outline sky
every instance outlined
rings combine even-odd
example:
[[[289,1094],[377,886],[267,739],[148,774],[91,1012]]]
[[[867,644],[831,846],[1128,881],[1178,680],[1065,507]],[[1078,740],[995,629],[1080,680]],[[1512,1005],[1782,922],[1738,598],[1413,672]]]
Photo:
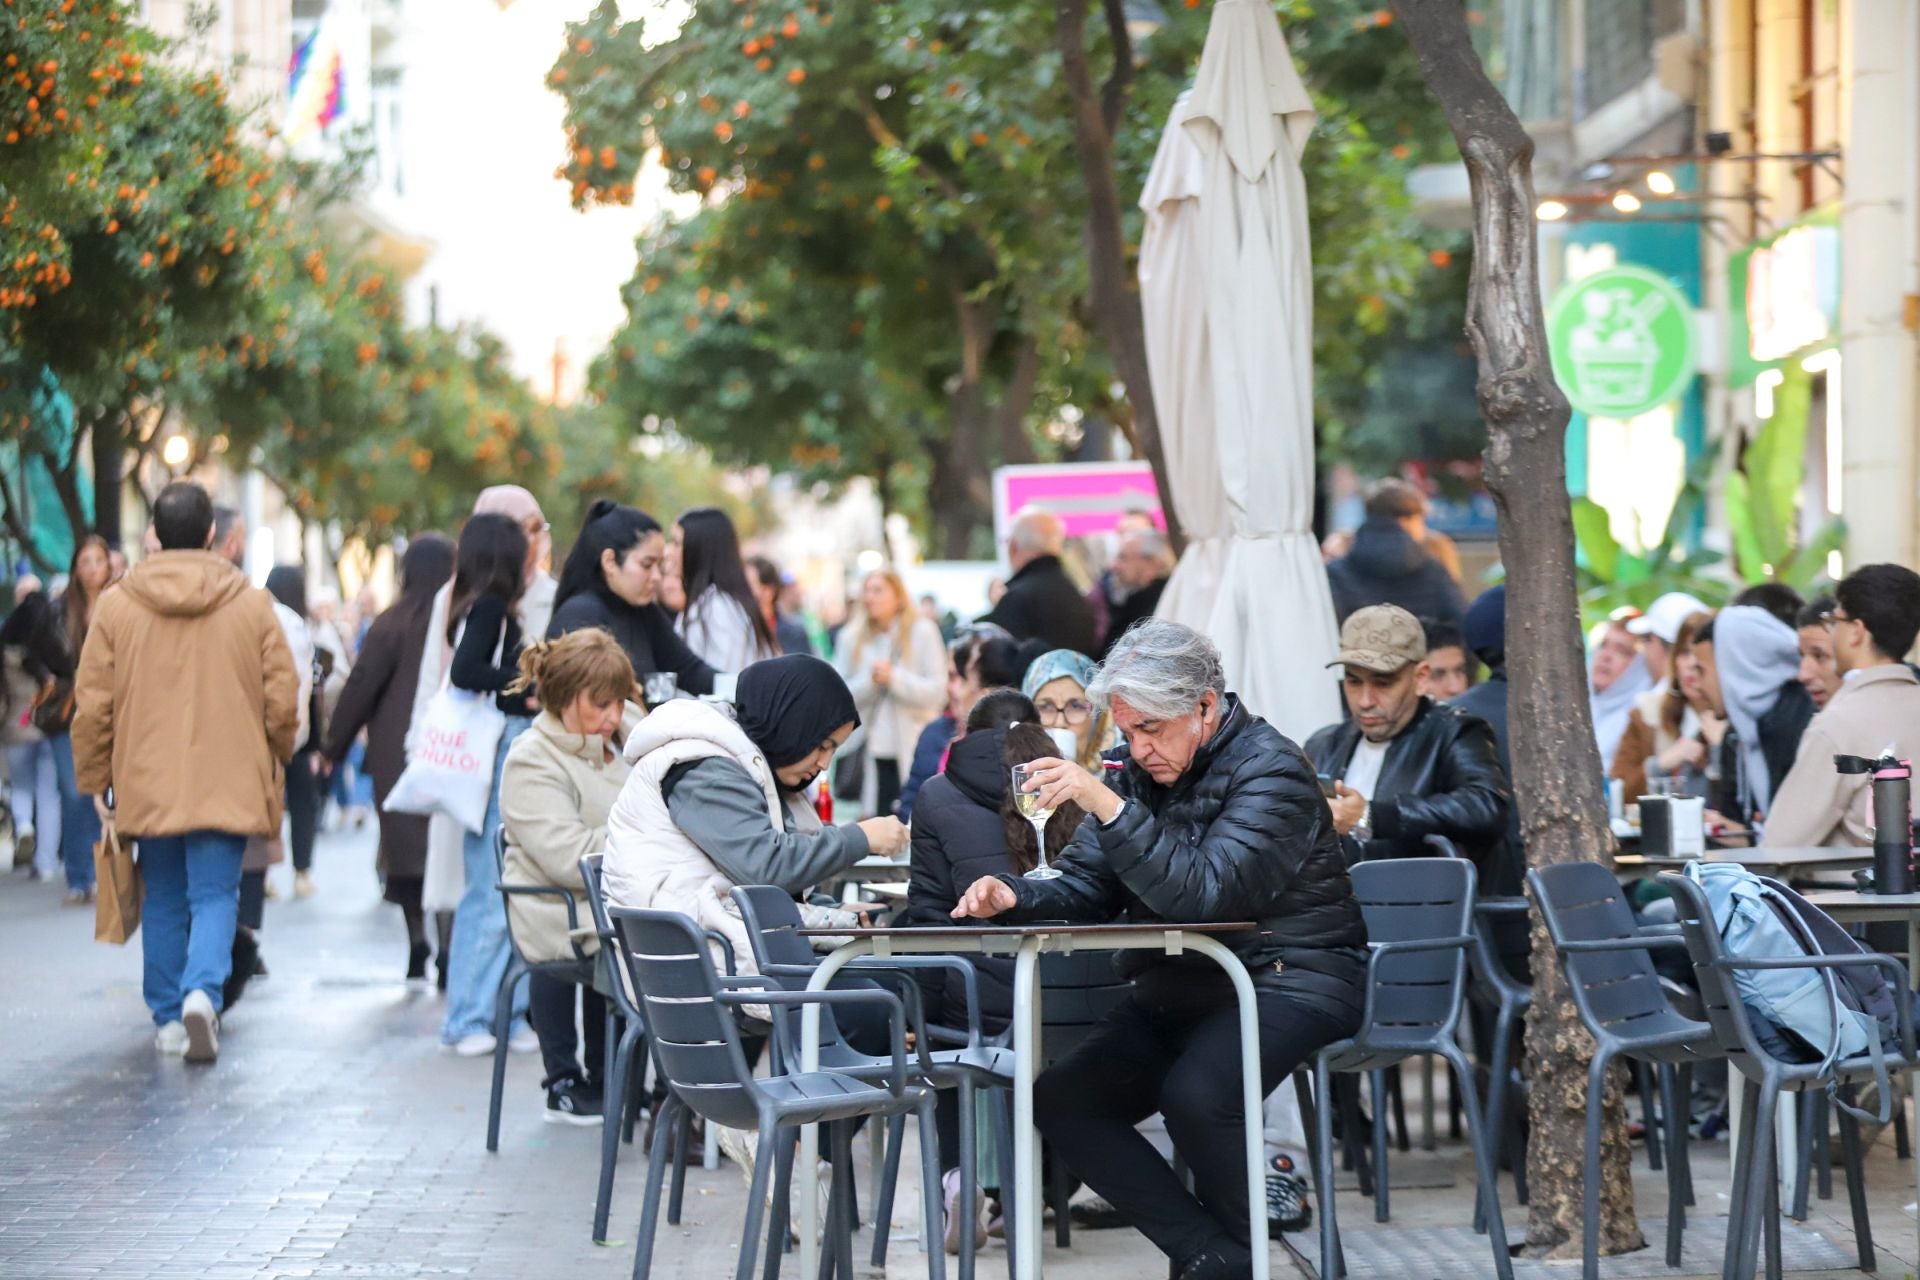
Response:
[[[505,10],[487,0],[403,0],[406,25],[405,226],[437,246],[414,285],[415,300],[424,299],[426,284],[437,286],[440,322],[480,322],[509,343],[515,369],[545,394],[551,386],[555,342],[562,341],[570,356],[570,384],[576,389],[585,367],[625,318],[618,290],[635,268],[634,239],[670,198],[657,167],[642,173],[632,207],[576,212],[554,171],[564,157],[563,103],[543,82],[564,41],[564,24],[589,12],[594,0],[515,0]],[[622,11],[644,12],[656,6],[646,0],[629,0]],[[414,318],[426,318],[422,300]]]

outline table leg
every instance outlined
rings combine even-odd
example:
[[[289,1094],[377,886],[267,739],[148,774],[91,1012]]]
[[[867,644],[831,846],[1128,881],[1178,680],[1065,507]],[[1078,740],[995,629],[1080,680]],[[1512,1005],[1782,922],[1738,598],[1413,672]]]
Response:
[[[1013,1193],[1019,1201],[1014,1223],[1016,1254],[1013,1280],[1040,1280],[1044,1229],[1038,1133],[1034,1125],[1033,1093],[1039,1046],[1039,1004],[1038,965],[1040,938],[1022,938],[1016,957],[1013,1019],[1015,1064],[1013,1134],[1014,1158]]]
[[[819,1126],[806,1125],[801,1127],[794,1184],[799,1190],[800,1212],[797,1227],[800,1239],[798,1260],[801,1280],[816,1280],[819,1263],[818,1247],[820,1228],[817,1189],[817,1168],[819,1156]],[[808,983],[808,991],[824,990],[849,961],[872,950],[872,943],[865,939],[855,939],[832,952],[816,968]],[[801,1068],[805,1073],[819,1069],[820,1028],[820,1005],[807,1005],[802,1008]],[[771,1158],[770,1153],[762,1151],[761,1158]]]
[[[1182,945],[1209,956],[1224,969],[1234,984],[1239,1014],[1242,1064],[1243,1104],[1246,1134],[1246,1161],[1253,1280],[1270,1280],[1269,1238],[1265,1202],[1264,1148],[1259,1027],[1256,994],[1244,962],[1223,944],[1203,935],[1184,935]]]
[[[1914,990],[1920,991],[1920,914],[1909,913],[1908,918],[1909,951],[1908,962],[1910,983]]]

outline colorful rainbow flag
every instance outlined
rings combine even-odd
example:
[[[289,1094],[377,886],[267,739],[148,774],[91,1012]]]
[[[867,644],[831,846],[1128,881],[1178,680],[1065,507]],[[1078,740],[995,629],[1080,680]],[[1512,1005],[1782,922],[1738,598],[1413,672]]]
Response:
[[[291,57],[289,69],[289,101],[285,132],[290,143],[296,143],[321,130],[344,113],[345,79],[342,53],[331,22],[324,19]]]

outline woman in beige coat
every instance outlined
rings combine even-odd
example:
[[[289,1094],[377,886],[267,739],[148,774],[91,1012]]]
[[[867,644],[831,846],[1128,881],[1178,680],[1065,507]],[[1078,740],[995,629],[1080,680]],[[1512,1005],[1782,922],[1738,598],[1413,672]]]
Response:
[[[861,798],[863,811],[881,816],[892,816],[921,731],[941,713],[946,703],[947,653],[937,626],[914,609],[902,578],[887,568],[869,574],[863,584],[860,611],[841,632],[834,663],[850,689],[862,727],[856,745],[864,748],[866,766]]]
[[[559,887],[574,895],[573,921],[564,902],[553,896],[515,895],[508,899],[509,926],[521,954],[531,963],[575,962],[579,971],[572,980],[537,973],[530,978],[529,1016],[543,1055],[549,1123],[598,1124],[602,1108],[600,1069],[605,1060],[605,1005],[606,974],[593,959],[599,948],[579,868],[580,857],[605,850],[608,816],[630,772],[622,754],[629,705],[640,697],[629,658],[609,633],[588,628],[524,649],[515,690],[535,689],[542,709],[530,728],[512,743],[503,768],[500,802],[506,847],[502,884]],[[585,1031],[586,1067],[582,1068],[575,1034],[576,992]]]

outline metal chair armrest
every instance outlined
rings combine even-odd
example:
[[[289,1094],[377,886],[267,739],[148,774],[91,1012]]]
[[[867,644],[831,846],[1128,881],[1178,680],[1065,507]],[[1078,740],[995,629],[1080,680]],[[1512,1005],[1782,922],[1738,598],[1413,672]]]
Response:
[[[855,990],[793,991],[770,989],[758,991],[723,991],[715,998],[722,1004],[738,1006],[749,1004],[800,1006],[811,1004],[825,1005],[882,1003],[888,1010],[890,1038],[890,1061],[887,1088],[895,1098],[903,1096],[906,1083],[905,1008],[899,997],[888,991],[871,989]]]
[[[724,968],[727,975],[737,974],[738,970],[736,952],[731,940],[724,934],[716,930],[708,929],[703,931],[708,940],[717,944],[721,947],[724,958]]]
[[[1489,916],[1512,915],[1526,915],[1532,908],[1530,903],[1525,897],[1490,897],[1477,900],[1474,905],[1475,914]]]
[[[1664,947],[1685,946],[1685,939],[1677,934],[1660,934],[1638,933],[1629,937],[1561,942],[1556,944],[1557,949],[1564,953],[1580,954],[1584,953],[1652,950]]]
[[[579,930],[577,903],[574,891],[559,886],[510,884],[503,884],[497,886],[505,901],[514,896],[559,898],[565,906],[570,944],[576,959],[584,962],[591,959],[582,949],[578,938],[573,935]]]
[[[1824,955],[1808,957],[1770,957],[1746,959],[1725,957],[1717,963],[1726,970],[1831,969],[1853,967],[1875,967],[1885,969],[1901,997],[1894,1000],[1902,1052],[1910,1062],[1916,1057],[1916,1035],[1912,1017],[1912,992],[1907,966],[1895,957],[1876,952],[1855,955]]]
[[[1369,944],[1371,957],[1377,957],[1471,947],[1475,940],[1470,934],[1458,936]]]

